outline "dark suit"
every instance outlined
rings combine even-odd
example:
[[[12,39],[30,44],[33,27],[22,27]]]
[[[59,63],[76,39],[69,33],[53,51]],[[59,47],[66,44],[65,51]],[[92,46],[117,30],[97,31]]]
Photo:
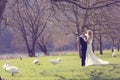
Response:
[[[81,59],[82,57],[81,62],[81,66],[85,66],[86,53],[87,47],[87,43],[83,38],[83,37],[80,37],[81,50]],[[84,37],[84,38],[85,38],[86,37]]]

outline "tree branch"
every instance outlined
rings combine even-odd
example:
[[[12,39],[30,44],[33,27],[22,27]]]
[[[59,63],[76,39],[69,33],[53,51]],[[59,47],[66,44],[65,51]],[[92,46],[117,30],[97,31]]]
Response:
[[[89,7],[85,7],[80,4],[78,4],[76,0],[50,0],[55,4],[57,2],[62,2],[62,1],[70,3],[75,5],[82,9],[89,10],[93,9],[97,9],[110,6],[111,5],[113,5],[117,3],[120,3],[120,0],[113,0],[108,2],[104,4],[98,5],[100,4],[94,4],[94,6]]]

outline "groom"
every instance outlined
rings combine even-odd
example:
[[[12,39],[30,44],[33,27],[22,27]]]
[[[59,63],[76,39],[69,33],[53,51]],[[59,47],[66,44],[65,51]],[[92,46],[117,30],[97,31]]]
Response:
[[[83,31],[79,38],[80,38],[79,41],[80,39],[81,51],[81,66],[85,66],[86,53],[87,47],[87,37],[84,35],[88,32],[86,31],[87,30]]]

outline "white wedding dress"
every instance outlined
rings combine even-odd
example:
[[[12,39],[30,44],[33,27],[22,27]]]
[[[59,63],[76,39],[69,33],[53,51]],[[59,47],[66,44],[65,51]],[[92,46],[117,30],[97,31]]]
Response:
[[[98,58],[93,52],[92,47],[92,40],[91,38],[88,42],[87,46],[86,57],[85,66],[99,65],[103,65],[108,64],[110,63],[107,61],[103,61],[103,60]]]

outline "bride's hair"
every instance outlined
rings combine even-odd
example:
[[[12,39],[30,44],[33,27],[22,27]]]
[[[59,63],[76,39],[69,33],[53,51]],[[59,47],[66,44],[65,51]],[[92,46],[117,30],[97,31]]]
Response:
[[[89,30],[87,31],[90,38],[93,38],[93,31],[91,30]]]

